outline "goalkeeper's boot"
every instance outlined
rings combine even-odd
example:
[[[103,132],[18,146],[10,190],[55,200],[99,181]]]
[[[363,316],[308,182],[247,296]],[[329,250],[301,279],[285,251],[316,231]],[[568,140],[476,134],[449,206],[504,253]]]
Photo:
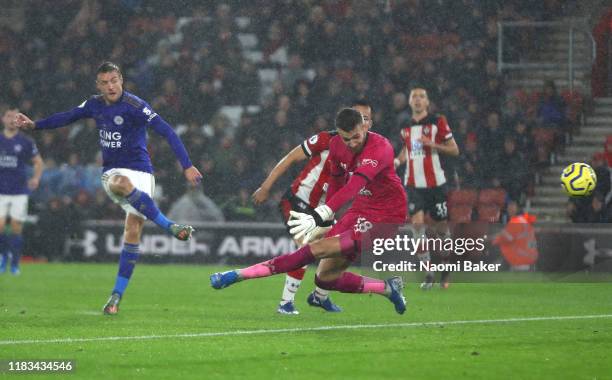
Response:
[[[448,289],[450,284],[450,271],[444,271],[441,273],[440,286],[443,289]]]
[[[283,304],[281,303],[276,311],[280,314],[289,315],[298,315],[299,311],[296,309],[293,301],[289,301]]]
[[[402,278],[398,276],[389,278],[385,281],[391,293],[388,296],[389,300],[394,304],[396,312],[399,314],[403,314],[406,310],[406,301],[402,291],[404,287]]]
[[[172,224],[169,228],[172,235],[179,240],[183,241],[187,241],[191,238],[193,231],[194,233],[194,229],[192,226],[188,225],[176,224]]]
[[[8,257],[6,254],[0,254],[0,274],[4,273],[6,272]]]
[[[105,305],[103,309],[104,314],[109,315],[115,315],[118,313],[119,309],[119,305],[121,298],[121,296],[117,293],[113,293]]]
[[[312,292],[307,299],[307,303],[311,306],[315,307],[319,307],[323,309],[328,312],[341,312],[342,310],[340,307],[333,303],[329,297],[322,300],[316,296],[315,292]]]
[[[215,273],[210,276],[210,282],[212,287],[216,289],[222,289],[227,287],[239,281],[240,281],[237,271],[233,270],[232,271],[220,272]]]
[[[425,278],[425,280],[421,283],[420,288],[422,290],[427,291],[425,290],[429,290],[433,287],[434,281],[434,277],[433,273],[428,273]]]

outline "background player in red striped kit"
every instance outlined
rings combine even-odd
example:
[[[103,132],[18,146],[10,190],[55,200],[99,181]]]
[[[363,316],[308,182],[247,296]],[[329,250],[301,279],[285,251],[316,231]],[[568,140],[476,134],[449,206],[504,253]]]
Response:
[[[324,131],[311,137],[295,148],[279,161],[262,184],[253,194],[253,200],[255,204],[261,204],[268,199],[270,190],[279,178],[294,164],[308,159],[308,162],[282,197],[279,207],[283,218],[283,222],[287,223],[290,218],[290,211],[311,214],[316,207],[325,204],[326,195],[330,173],[329,160],[329,143],[331,138],[337,134],[335,131]],[[287,273],[280,303],[277,311],[282,314],[298,314],[294,301],[296,293],[305,274],[306,266]],[[307,301],[311,306],[317,306],[331,312],[338,312],[342,310],[329,299],[329,291],[316,286],[314,291],[308,296]],[[369,129],[372,124],[371,118],[372,110],[370,105],[364,101],[354,101],[352,108],[360,112]],[[319,232],[321,236],[331,228],[331,222],[328,227],[320,227]],[[307,242],[295,240],[297,245],[301,246]]]
[[[404,185],[407,189],[409,210],[414,231],[418,237],[425,237],[426,233],[425,218],[427,212],[434,222],[433,231],[437,236],[443,239],[449,237],[447,199],[446,177],[440,161],[439,153],[454,156],[459,156],[459,149],[453,137],[452,132],[445,117],[437,114],[432,115],[428,114],[429,102],[426,90],[420,87],[415,87],[410,91],[409,103],[412,110],[412,118],[400,131],[404,145],[394,162],[396,167],[406,163],[406,168],[404,178]],[[421,288],[426,290],[432,287],[434,280],[434,272],[428,272]],[[431,260],[429,251],[416,252],[420,260],[427,263]],[[442,287],[448,287],[449,273],[444,271],[440,282]]]
[[[295,219],[288,222],[295,238],[308,237],[326,221],[333,220],[335,213],[344,205],[353,200],[352,205],[324,238],[307,244],[295,251],[249,267],[210,275],[211,286],[216,289],[222,289],[240,281],[289,272],[320,259],[314,282],[321,288],[348,293],[376,293],[386,297],[393,303],[397,313],[403,314],[407,308],[402,292],[404,286],[400,277],[393,277],[384,281],[345,271],[361,255],[362,234],[370,232],[374,237],[383,224],[390,228],[382,232],[388,236],[395,235],[398,227],[406,221],[406,196],[393,166],[393,149],[389,141],[381,135],[368,131],[369,127],[359,112],[350,108],[344,108],[337,114],[335,123],[337,134],[330,141],[329,157],[331,173],[327,199],[324,205],[318,206],[312,215],[292,212]]]

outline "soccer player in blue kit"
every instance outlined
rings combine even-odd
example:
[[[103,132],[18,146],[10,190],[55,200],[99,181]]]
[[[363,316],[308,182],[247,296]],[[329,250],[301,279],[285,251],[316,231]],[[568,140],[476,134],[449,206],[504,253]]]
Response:
[[[8,109],[3,113],[2,120],[4,128],[0,136],[0,274],[6,271],[9,250],[12,255],[10,266],[10,272],[14,275],[20,275],[19,263],[23,244],[22,231],[23,223],[27,216],[28,200],[29,191],[37,189],[39,184],[43,168],[43,161],[33,140],[19,132],[15,123],[15,118],[18,113],[17,109]],[[33,175],[28,180],[27,167],[30,163],[33,167]],[[10,217],[10,233],[5,232],[7,217]]]
[[[40,130],[59,128],[84,118],[93,118],[99,131],[99,139],[102,150],[103,164],[102,184],[109,197],[126,211],[123,248],[119,260],[119,268],[114,288],[110,297],[103,309],[104,314],[117,314],[119,303],[127,286],[139,254],[139,244],[145,219],[149,219],[176,238],[185,241],[190,239],[194,229],[190,226],[178,224],[168,219],[158,208],[152,198],[155,185],[152,165],[146,146],[146,133],[149,128],[165,138],[182,166],[184,175],[189,183],[195,186],[201,181],[202,175],[192,164],[183,144],[169,124],[165,121],[143,100],[123,89],[123,78],[119,67],[111,62],[105,62],[97,69],[96,86],[100,94],[90,98],[77,107],[69,111],[55,114],[47,118],[35,122],[21,113],[16,116],[16,123],[19,128]]]

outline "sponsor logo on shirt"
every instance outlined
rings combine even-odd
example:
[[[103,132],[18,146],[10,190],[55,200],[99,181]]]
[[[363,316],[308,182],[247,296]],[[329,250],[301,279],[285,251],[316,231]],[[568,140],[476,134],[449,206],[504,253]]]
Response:
[[[378,165],[378,161],[373,159],[363,159],[361,163],[362,166],[370,165],[373,167],[377,167]]]
[[[100,140],[100,144],[103,148],[107,148],[114,149],[121,148],[121,142],[122,136],[120,132],[112,131],[100,130],[99,132]]]
[[[17,168],[18,164],[18,157],[16,156],[4,155],[5,156],[0,156],[0,168]]]

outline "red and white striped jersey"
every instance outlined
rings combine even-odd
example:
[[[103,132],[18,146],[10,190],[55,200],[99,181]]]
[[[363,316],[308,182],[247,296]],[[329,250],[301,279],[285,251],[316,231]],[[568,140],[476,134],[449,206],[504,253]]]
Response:
[[[409,187],[420,188],[431,188],[440,186],[446,183],[445,173],[441,165],[439,155],[437,150],[423,146],[419,139],[426,137],[436,143],[441,144],[453,137],[452,133],[445,117],[440,115],[428,115],[427,117],[417,122],[412,119],[401,129],[401,136],[405,146],[406,162],[406,169],[404,179],[404,185]]]
[[[291,186],[291,190],[294,195],[303,201],[308,203],[310,207],[315,208],[325,203],[325,197],[328,186],[328,181],[330,174],[330,164],[328,159],[329,153],[329,145],[330,139],[337,133],[329,131],[323,131],[311,137],[303,142],[301,146],[309,161],[293,182]]]

